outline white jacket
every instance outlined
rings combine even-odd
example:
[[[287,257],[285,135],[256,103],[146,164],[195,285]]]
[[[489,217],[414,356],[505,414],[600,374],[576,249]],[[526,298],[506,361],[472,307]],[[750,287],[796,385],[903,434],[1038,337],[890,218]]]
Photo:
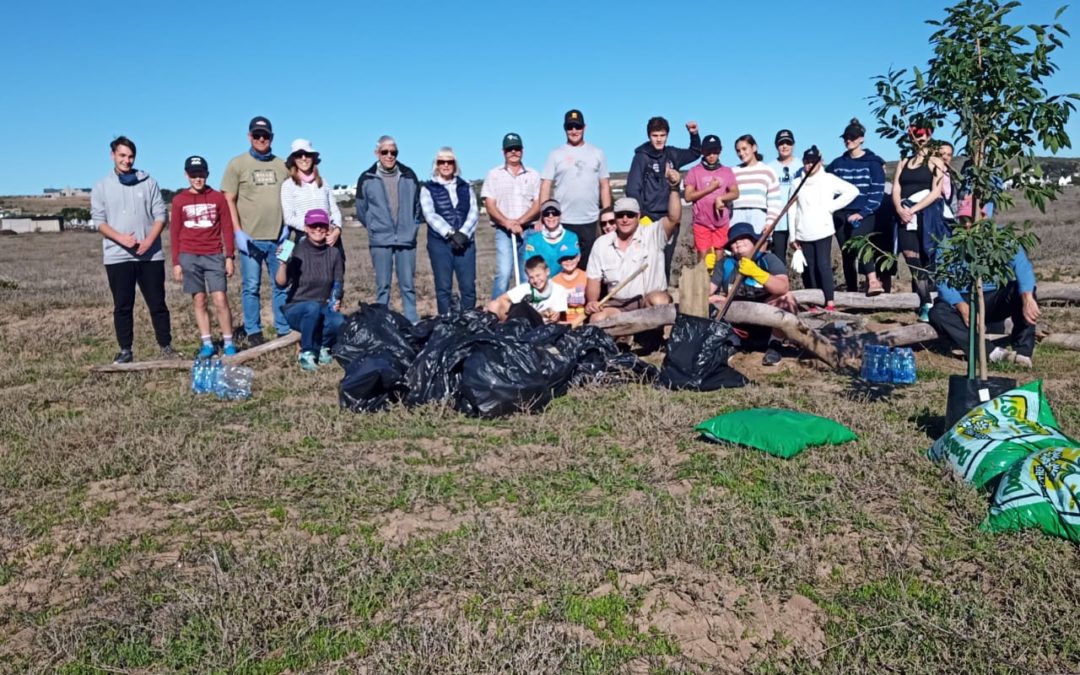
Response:
[[[854,185],[822,169],[810,176],[802,178],[793,186],[792,190],[798,189],[801,182],[806,182],[798,194],[794,217],[791,222],[792,238],[797,241],[816,241],[835,235],[832,215],[834,211],[844,208],[860,195],[859,189]]]

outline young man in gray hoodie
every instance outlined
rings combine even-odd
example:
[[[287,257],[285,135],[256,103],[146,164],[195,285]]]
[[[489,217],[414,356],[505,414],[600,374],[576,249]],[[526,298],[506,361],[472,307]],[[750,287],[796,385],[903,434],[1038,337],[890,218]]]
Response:
[[[160,236],[165,224],[166,207],[158,185],[147,173],[134,169],[136,146],[130,139],[121,136],[110,142],[113,170],[93,187],[91,194],[91,219],[102,236],[103,259],[114,304],[114,327],[120,350],[113,361],[118,364],[133,362],[133,309],[137,285],[148,307],[157,342],[161,348],[160,357],[166,359],[183,358],[171,347],[171,327],[170,314],[165,301],[165,265]]]

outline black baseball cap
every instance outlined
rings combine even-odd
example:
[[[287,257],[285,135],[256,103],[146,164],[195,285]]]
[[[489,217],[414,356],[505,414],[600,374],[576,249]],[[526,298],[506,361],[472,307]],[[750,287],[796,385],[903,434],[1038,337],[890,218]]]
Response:
[[[262,130],[273,136],[273,132],[271,122],[266,117],[260,116],[255,116],[249,123],[249,132],[253,132],[257,130]]]
[[[511,131],[505,135],[502,141],[502,147],[504,151],[512,148],[522,148],[523,144],[520,135]]]
[[[564,129],[565,129],[572,125],[579,125],[584,126],[585,124],[584,117],[580,110],[572,109],[567,111],[564,117]]]
[[[795,141],[793,133],[787,129],[782,129],[775,135],[774,145],[779,145],[782,143],[789,143],[794,145]]]
[[[185,160],[184,167],[185,174],[192,175],[201,174],[208,175],[208,164],[204,158],[200,156],[190,156]]]
[[[817,163],[821,161],[822,157],[820,152],[816,145],[813,145],[805,151],[802,158],[804,163],[810,162]]]
[[[702,141],[702,153],[707,154],[710,152],[719,152],[722,148],[721,142],[718,136],[714,135],[706,135]]]

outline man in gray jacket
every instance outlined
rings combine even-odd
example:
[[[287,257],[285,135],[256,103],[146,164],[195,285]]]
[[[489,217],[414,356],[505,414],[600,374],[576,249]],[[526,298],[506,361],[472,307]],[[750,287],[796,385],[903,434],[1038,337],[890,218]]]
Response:
[[[165,265],[160,236],[166,220],[166,207],[158,185],[147,173],[133,169],[137,149],[130,139],[120,136],[110,143],[114,169],[93,187],[91,194],[91,219],[102,236],[103,259],[114,304],[114,328],[120,350],[113,362],[119,364],[133,362],[133,309],[137,285],[148,307],[157,342],[161,348],[161,358],[182,358],[171,346],[171,319],[165,300]]]
[[[403,313],[410,321],[418,321],[414,285],[417,233],[422,219],[419,196],[419,182],[413,170],[397,161],[398,151],[395,140],[389,136],[381,136],[376,144],[375,153],[377,161],[359,177],[356,190],[356,218],[368,231],[369,244],[376,280],[376,303],[389,306],[391,281],[396,266],[399,291],[402,299]]]

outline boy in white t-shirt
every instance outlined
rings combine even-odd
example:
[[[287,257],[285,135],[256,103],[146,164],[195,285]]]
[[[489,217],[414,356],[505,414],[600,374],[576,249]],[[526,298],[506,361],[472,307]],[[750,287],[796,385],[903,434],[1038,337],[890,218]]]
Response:
[[[487,305],[486,309],[499,317],[500,321],[505,321],[512,305],[519,303],[524,303],[539,313],[546,324],[558,321],[567,310],[568,293],[566,288],[550,281],[548,267],[543,257],[538,255],[527,259],[525,266],[528,282],[513,287]]]

